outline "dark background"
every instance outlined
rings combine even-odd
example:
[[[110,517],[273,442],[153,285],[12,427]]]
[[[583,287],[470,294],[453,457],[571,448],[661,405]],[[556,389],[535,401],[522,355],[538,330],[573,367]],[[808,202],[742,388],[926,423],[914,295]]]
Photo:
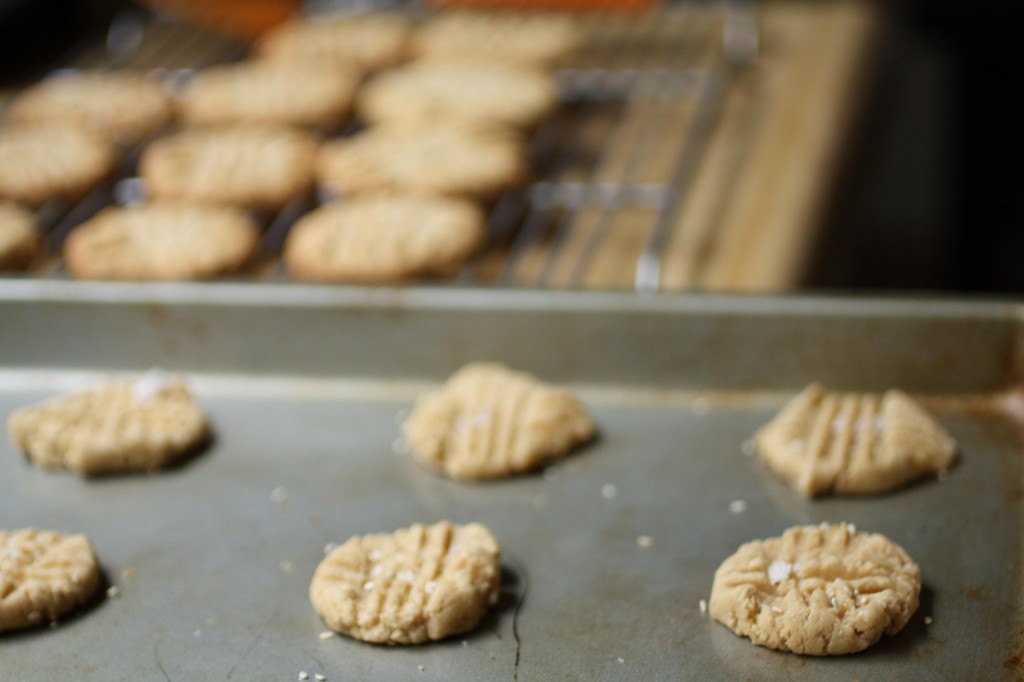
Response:
[[[927,290],[1011,295],[1024,293],[1024,130],[1020,109],[1024,84],[1020,4],[1009,0],[920,0],[879,4],[885,19],[869,90],[838,185],[839,189],[822,227],[821,253],[807,279],[812,288]],[[17,84],[57,66],[79,44],[103,34],[113,14],[127,3],[112,0],[0,0],[0,80],[5,85]]]
[[[811,282],[815,285],[1019,294],[1024,291],[1024,122],[1020,119],[1023,87],[1021,5],[1015,2],[924,0],[880,4],[886,19],[871,87],[836,201],[824,228],[829,237]]]

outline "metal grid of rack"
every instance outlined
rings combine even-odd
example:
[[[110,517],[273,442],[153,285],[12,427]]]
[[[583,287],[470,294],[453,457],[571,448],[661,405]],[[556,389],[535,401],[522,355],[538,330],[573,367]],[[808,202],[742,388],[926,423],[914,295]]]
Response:
[[[557,72],[564,100],[560,108],[534,131],[528,151],[533,171],[530,183],[506,193],[490,207],[487,247],[451,283],[456,286],[531,287],[569,289],[659,289],[662,256],[699,159],[721,111],[722,98],[732,71],[727,56],[757,39],[747,3],[686,2],[642,14],[583,16],[586,44],[571,64]],[[129,13],[115,19],[105,40],[92,44],[68,62],[69,69],[121,68],[150,71],[173,86],[200,68],[245,57],[244,42],[179,22]],[[128,203],[144,196],[144,185],[133,175],[144,141],[124,154],[115,177],[72,206],[52,202],[38,211],[50,256],[28,276],[65,278],[59,255],[64,238],[73,228],[111,203]],[[250,280],[288,281],[277,256],[292,223],[316,204],[312,197],[294,201],[275,216],[258,216],[264,229],[259,258],[241,277]],[[351,125],[339,134],[349,134],[356,128]]]

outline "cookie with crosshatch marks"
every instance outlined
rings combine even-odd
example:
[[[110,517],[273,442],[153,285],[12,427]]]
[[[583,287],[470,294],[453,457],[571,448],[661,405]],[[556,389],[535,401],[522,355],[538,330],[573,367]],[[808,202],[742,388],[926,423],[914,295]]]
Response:
[[[40,240],[33,215],[21,206],[13,203],[0,201],[0,271],[22,269],[30,265],[40,251]]]
[[[65,263],[70,273],[78,278],[152,280],[189,280],[231,273],[241,268],[256,251],[258,228],[248,215],[237,208],[169,203],[155,203],[107,209],[72,231],[64,245]]]
[[[97,590],[99,583],[99,568],[92,545],[84,535],[68,535],[53,531],[28,528],[12,531],[0,530],[0,632],[29,628],[55,621],[87,602]]]
[[[754,435],[759,455],[771,469],[805,495],[812,496],[833,492],[845,494],[872,494],[894,489],[924,476],[945,471],[952,465],[956,455],[956,441],[915,401],[902,391],[892,390],[882,395],[828,393],[819,384],[812,384],[783,408],[776,418]]]
[[[476,627],[488,609],[497,602],[500,588],[500,546],[490,531],[482,524],[455,525],[445,520],[431,525],[415,524],[388,534],[375,534],[353,537],[332,551],[317,567],[309,588],[310,601],[318,614],[331,629],[355,639],[378,644],[419,644],[466,632]]]
[[[393,65],[406,57],[411,28],[407,18],[396,14],[373,13],[362,15],[316,15],[287,22],[267,33],[257,44],[257,53],[264,58],[277,61],[289,61],[358,70],[365,72],[377,70]]]
[[[197,124],[259,123],[301,126],[311,128],[336,125],[343,121],[351,109],[358,80],[358,75],[335,68],[319,67],[313,64],[291,62],[259,61],[208,68],[199,73],[184,87],[179,104],[179,110],[185,122]]]
[[[568,57],[578,50],[582,42],[580,30],[570,16],[547,13],[512,12],[450,11],[426,23],[414,34],[414,50],[422,59],[457,61],[475,63],[551,67],[565,62]]]
[[[443,388],[419,397],[412,413],[403,425],[404,434],[414,454],[421,462],[456,479],[483,479],[503,477],[537,468],[554,459],[564,455],[593,437],[595,428],[582,403],[569,392],[543,383],[528,374],[512,370],[499,364],[475,363],[463,367],[450,378]]]
[[[140,173],[151,196],[157,200],[173,200],[253,207],[276,210],[310,190],[313,184],[313,161],[317,144],[315,138],[310,134],[282,126],[241,124],[204,128],[186,129],[155,141],[144,150],[140,160]]]
[[[558,100],[558,87],[550,75],[538,69],[504,67],[472,62],[419,62],[414,64],[382,73],[370,80],[357,96],[357,107],[363,118],[374,123],[434,124],[439,122],[458,121],[487,125],[530,127],[554,109]]]
[[[172,113],[170,99],[163,85],[139,73],[123,72],[87,72],[58,73],[29,88],[13,100],[5,112],[5,120],[10,123],[45,123],[77,127],[108,140],[130,144],[158,130],[170,120]]]
[[[356,198],[339,204],[325,206],[303,217],[291,230],[285,246],[284,257],[292,274],[298,278],[321,281],[389,281],[414,277],[453,275],[482,243],[484,234],[484,216],[477,206],[468,201],[439,197],[385,197]]]
[[[11,126],[0,131],[0,200],[6,199],[37,207],[52,199],[77,200],[113,171],[116,161],[113,145],[90,133],[70,126],[51,124]]]
[[[492,199],[518,182],[525,174],[524,150],[520,139],[503,131],[484,130],[466,126],[446,124],[424,128],[385,125],[371,128],[349,138],[338,139],[325,143],[317,154],[316,169],[318,181],[330,193],[344,196],[389,193],[462,197],[484,200]]]
[[[98,475],[132,471],[148,471],[163,467],[193,452],[208,440],[209,434],[206,417],[183,382],[154,370],[133,382],[117,382],[17,410],[9,416],[9,432],[14,443],[23,450],[35,465],[48,469],[68,469],[87,475]]]
[[[745,543],[716,570],[709,606],[710,615],[740,636],[749,637],[755,645],[802,654],[819,656],[850,654],[866,649],[885,635],[896,635],[908,622],[918,608],[922,577],[918,566],[903,549],[881,534],[856,531],[850,524],[791,527],[779,537]]]

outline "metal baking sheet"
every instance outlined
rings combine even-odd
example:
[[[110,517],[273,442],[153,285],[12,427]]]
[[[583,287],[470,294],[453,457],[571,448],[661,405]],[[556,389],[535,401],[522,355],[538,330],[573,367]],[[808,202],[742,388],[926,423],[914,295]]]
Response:
[[[0,637],[0,678],[110,680],[295,680],[301,670],[333,680],[637,680],[1021,679],[1022,425],[1019,386],[1024,355],[1024,310],[1016,304],[798,298],[658,297],[520,292],[497,298],[477,291],[354,289],[260,285],[125,285],[26,281],[0,287],[0,414],[95,380],[158,366],[188,374],[217,431],[214,446],[183,466],[160,474],[88,480],[34,469],[5,441],[0,447],[0,528],[33,526],[88,533],[118,597],[102,599],[57,627]],[[859,655],[818,660],[756,648],[701,613],[716,566],[746,540],[777,535],[789,525],[843,520],[888,535],[907,549],[923,567],[922,606],[904,631]],[[487,523],[503,543],[505,586],[500,604],[476,632],[427,646],[391,648],[317,637],[325,630],[307,602],[308,582],[329,541],[443,518]],[[743,443],[794,392],[815,378],[836,387],[869,390],[898,386],[923,396],[961,445],[961,459],[945,481],[927,481],[887,496],[805,501],[744,452]],[[501,360],[580,390],[600,426],[600,440],[545,472],[488,484],[460,484],[417,467],[395,444],[398,417],[418,392],[441,381],[464,361]],[[743,514],[729,511],[735,499],[748,503]]]

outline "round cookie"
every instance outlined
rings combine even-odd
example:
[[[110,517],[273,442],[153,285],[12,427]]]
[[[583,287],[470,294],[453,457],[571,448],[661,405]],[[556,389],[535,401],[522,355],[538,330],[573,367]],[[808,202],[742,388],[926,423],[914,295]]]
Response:
[[[483,242],[484,216],[476,206],[467,201],[438,197],[383,196],[359,198],[323,207],[303,217],[292,229],[285,244],[284,258],[291,273],[301,279],[325,281],[388,281],[425,276],[454,274]]]
[[[413,412],[403,425],[403,431],[415,457],[428,466],[456,479],[471,480],[503,477],[537,468],[556,458],[564,455],[593,437],[595,428],[582,403],[571,393],[542,383],[528,374],[511,370],[499,364],[476,363],[467,365],[454,374],[441,390],[424,395],[417,399]]]
[[[38,466],[48,469],[68,469],[87,475],[97,475],[133,471],[147,471],[161,468],[189,454],[207,441],[209,432],[206,418],[184,383],[166,378],[154,371],[131,383],[116,383],[17,410],[10,415],[8,425],[12,440]]]
[[[456,525],[442,521],[431,525],[416,524],[389,534],[377,534],[353,537],[332,551],[317,567],[309,588],[310,600],[317,613],[332,630],[362,641],[383,644],[419,644],[466,632],[476,627],[489,607],[497,603],[500,586],[500,547],[494,536],[481,524]]]
[[[174,199],[195,202],[251,206],[274,211],[310,190],[313,183],[312,166],[317,144],[313,136],[289,128],[253,125],[238,125],[211,128],[189,129],[155,141],[144,150],[140,162],[140,173],[151,196],[157,199]]]
[[[336,125],[350,113],[358,80],[357,75],[337,68],[324,68],[305,63],[262,61],[215,67],[200,72],[184,87],[179,104],[180,115],[187,123],[202,124],[253,123],[292,125],[315,128]]]
[[[71,232],[64,244],[64,259],[69,272],[77,278],[151,280],[189,280],[231,273],[241,268],[255,252],[258,240],[256,224],[241,210],[229,207],[157,203],[106,209]]]
[[[317,16],[289,21],[265,35],[257,44],[257,51],[261,56],[275,60],[304,62],[322,66],[334,66],[366,72],[381,69],[397,63],[406,57],[411,29],[408,21],[402,16],[378,13],[359,16]]]
[[[7,270],[17,270],[27,268],[37,256],[40,250],[40,240],[37,230],[35,220],[31,213],[16,204],[0,201],[0,272]]]
[[[353,137],[328,142],[321,147],[316,160],[316,176],[322,187],[332,194],[343,195],[396,192],[409,194],[459,196],[484,200],[492,199],[521,180],[526,173],[522,142],[514,136],[494,131],[487,132],[464,126],[445,126],[423,128],[384,126],[371,128]]]
[[[518,12],[484,12],[463,11],[445,13],[427,23],[414,34],[413,50],[420,58],[491,64],[552,67],[565,62],[581,46],[582,36],[577,26],[569,16]]]
[[[29,628],[57,620],[85,603],[95,594],[99,584],[99,568],[92,545],[84,535],[67,535],[52,531],[38,530],[29,528],[11,531],[0,530],[0,632]]]
[[[895,635],[905,626],[918,607],[921,588],[920,568],[902,548],[880,534],[859,532],[850,524],[791,527],[780,537],[746,543],[720,565],[715,574],[709,607],[711,616],[740,636],[749,637],[754,644],[804,655],[838,655],[858,652],[877,642],[884,635]]]
[[[361,116],[369,122],[429,123],[459,121],[478,122],[516,127],[529,127],[535,124],[556,106],[558,99],[557,85],[552,77],[540,70],[483,65],[476,63],[420,62],[380,74],[370,80],[358,95],[357,106]]]
[[[916,479],[948,470],[956,458],[956,444],[952,437],[921,407],[904,392],[893,390],[882,395],[827,393],[819,384],[812,384],[783,408],[775,418],[755,435],[759,456],[777,474],[806,496],[813,496],[833,492],[843,494],[874,494],[898,488]]]
[[[81,128],[105,139],[130,144],[158,130],[170,120],[172,112],[170,100],[163,86],[138,74],[119,72],[74,72],[59,74],[48,78],[25,91],[13,100],[5,112],[5,120],[10,123],[47,123]]]
[[[78,199],[115,169],[116,158],[113,147],[90,133],[66,125],[26,125],[0,130],[0,198],[24,203],[34,207],[56,198],[71,200]]]

